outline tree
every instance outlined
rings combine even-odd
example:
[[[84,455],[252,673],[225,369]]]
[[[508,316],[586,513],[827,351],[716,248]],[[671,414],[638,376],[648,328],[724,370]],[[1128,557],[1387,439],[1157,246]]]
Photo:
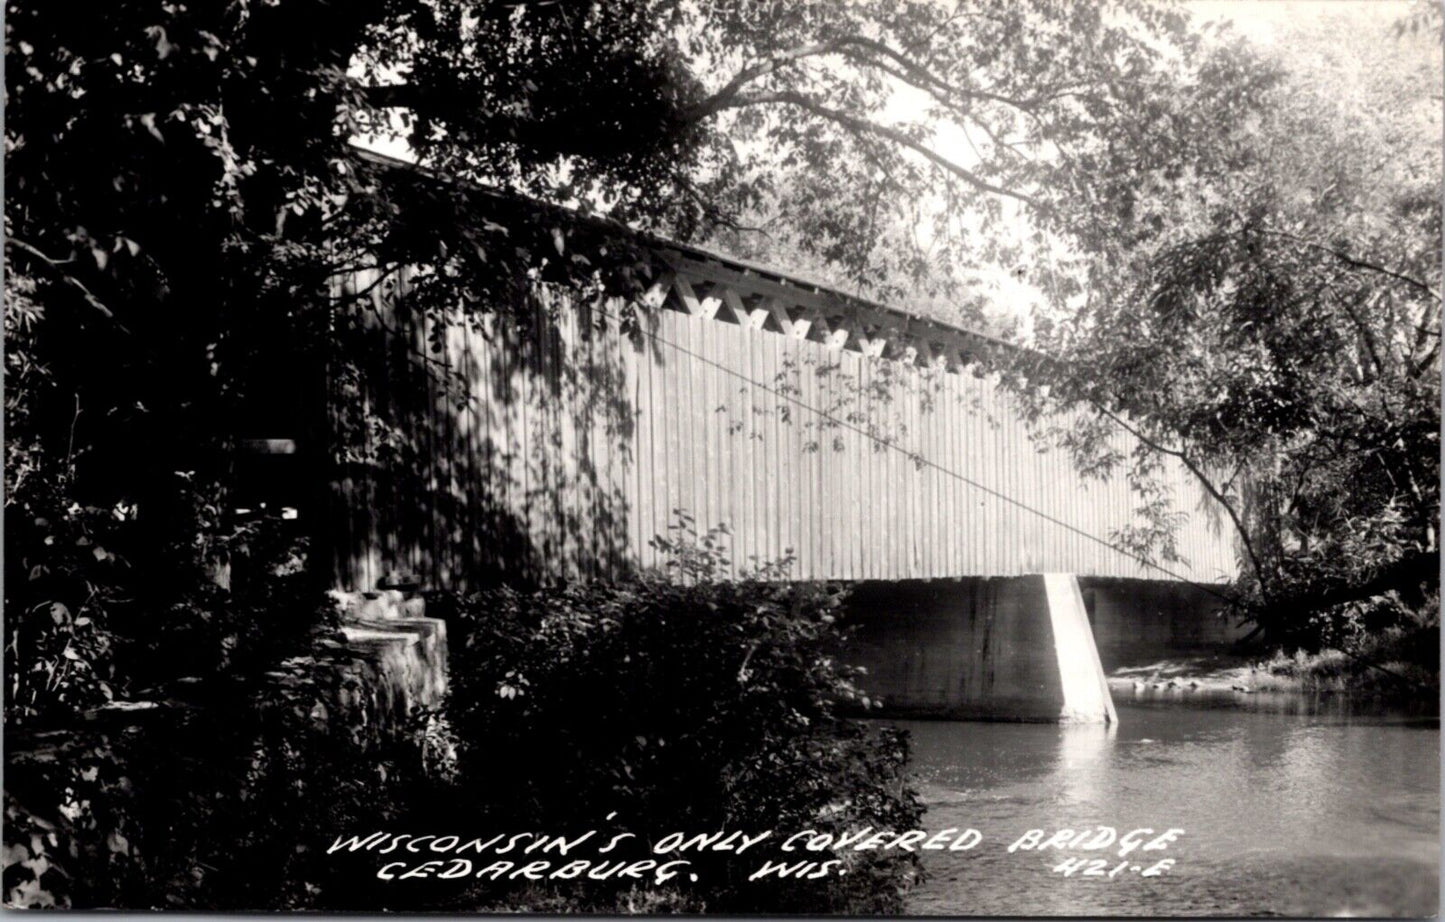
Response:
[[[774,253],[782,241],[831,277],[885,299],[952,281],[960,265],[1003,262],[1012,269],[1053,237],[1086,254],[1116,254],[1157,235],[1165,223],[1158,192],[1191,172],[1192,151],[1220,151],[1200,138],[1246,118],[1255,87],[1272,76],[1235,54],[1216,61],[1176,6],[1141,2],[1079,4],[984,2],[952,5],[927,2],[684,4],[662,2],[604,5],[508,4],[481,15],[469,5],[440,5],[434,17],[397,19],[374,46],[399,49],[381,57],[363,56],[367,101],[386,106],[421,161],[488,184],[513,187],[545,199],[602,208],[615,218],[682,238],[731,232],[730,242],[745,249],[754,223],[773,231],[758,247]],[[1204,121],[1198,109],[1232,100],[1231,121]],[[912,239],[881,241],[902,220]],[[1017,234],[996,233],[993,224],[1023,224]],[[388,126],[369,113],[372,128]]]
[[[1427,95],[1435,65],[1418,68],[1378,55],[1335,63],[1338,86],[1285,79],[1262,102],[1263,119],[1250,129],[1259,156],[1210,184],[1216,201],[1200,221],[1179,226],[1117,297],[1096,297],[1045,336],[1046,347],[1058,358],[1055,397],[1096,407],[1093,426],[1123,422],[1160,453],[1182,459],[1221,505],[1241,544],[1241,606],[1273,638],[1282,642],[1353,642],[1359,633],[1430,615],[1438,589],[1440,241],[1438,113]],[[1068,433],[1069,444],[1091,463],[1106,461],[1097,428]],[[1279,65],[1289,68],[1325,44],[1288,44]],[[1382,26],[1376,41],[1396,42]]]
[[[284,377],[304,365],[285,359],[326,344],[354,291],[337,292],[335,279],[364,266],[386,287],[403,265],[427,265],[414,296],[424,310],[506,311],[529,273],[633,297],[649,284],[651,268],[620,227],[612,235],[553,211],[554,224],[506,220],[507,199],[450,183],[453,176],[687,240],[742,233],[753,218],[766,218],[779,244],[881,298],[912,290],[939,296],[980,265],[1004,266],[1063,302],[1120,296],[1184,223],[1205,221],[1215,180],[1253,157],[1248,130],[1278,74],[1238,48],[1204,41],[1178,7],[1126,0],[1101,6],[1047,2],[677,3],[466,2],[459,0],[200,4],[121,2],[98,9],[74,3],[10,4],[6,24],[6,254],[10,268],[7,440],[7,602],[40,620],[56,601],[101,625],[101,603],[138,613],[165,603],[177,584],[223,575],[244,542],[224,512],[236,437],[261,381],[281,396],[316,383]],[[429,176],[377,165],[350,146],[359,133],[403,132]],[[108,544],[73,566],[54,563],[58,522],[92,546],[104,521]],[[182,560],[188,577],[165,584],[139,575],[174,571]],[[46,641],[55,657],[74,650],[59,634]],[[62,484],[60,491],[26,492],[38,483]]]

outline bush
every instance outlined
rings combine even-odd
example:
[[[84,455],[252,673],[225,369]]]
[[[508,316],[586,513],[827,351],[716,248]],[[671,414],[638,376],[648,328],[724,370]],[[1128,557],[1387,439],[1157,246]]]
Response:
[[[416,792],[427,790],[428,769],[418,728],[399,727],[393,732],[360,741],[348,724],[327,719],[326,703],[335,700],[326,668],[298,661],[297,666],[215,688],[204,706],[174,706],[105,714],[82,726],[7,735],[3,889],[6,908],[94,908],[248,911],[367,907],[353,902],[354,880],[324,852],[336,831],[397,823]],[[326,655],[324,630],[312,655],[299,659],[315,661]]]
[[[232,446],[217,435],[203,452],[185,453],[186,462],[202,462],[200,470],[167,470],[173,446],[151,443],[158,429],[140,399],[120,400],[127,383],[90,380],[92,369],[61,318],[46,315],[53,307],[33,280],[10,273],[5,280],[4,329],[4,610],[5,729],[64,724],[110,702],[147,694],[179,678],[240,674],[261,667],[295,645],[316,619],[320,587],[305,571],[306,547],[294,523],[275,517],[242,519],[229,510]]]
[[[1282,650],[1275,652],[1272,658],[1255,666],[1254,685],[1257,690],[1280,691],[1340,692],[1386,698],[1394,702],[1436,706],[1439,694],[1439,620],[1436,608],[1427,608],[1398,624],[1371,632],[1356,632],[1337,646],[1311,651],[1297,648],[1292,655]]]
[[[139,712],[105,711],[96,723],[36,731],[8,741],[4,891],[6,905],[93,908],[452,910],[896,913],[919,868],[911,853],[849,853],[847,874],[811,880],[746,880],[789,832],[915,828],[922,808],[902,779],[908,751],[904,736],[839,714],[867,702],[836,660],[838,589],[777,581],[782,564],[735,583],[718,580],[724,559],[715,533],[663,543],[674,565],[627,582],[488,592],[437,601],[451,631],[451,696],[444,714],[415,713],[415,725],[380,740],[357,739],[354,720],[335,705],[347,658],[319,625],[307,642],[290,641],[292,657],[264,668],[263,643],[238,663],[250,641],[217,643],[240,632],[232,616],[268,602],[298,614],[310,606],[288,568],[265,565],[250,590],[216,602],[209,619],[164,644],[207,667],[222,645],[233,677],[212,683],[204,704]],[[377,831],[485,834],[528,832],[571,835],[593,828],[651,843],[670,833],[775,832],[774,838],[746,856],[688,853],[698,880],[518,882],[432,880],[416,887],[377,880],[374,857],[326,853],[335,837]],[[273,560],[253,537],[252,563]]]
[[[673,832],[776,831],[776,836],[808,829],[912,829],[921,817],[921,805],[903,780],[908,747],[904,735],[840,716],[839,706],[864,701],[848,668],[834,661],[840,589],[776,580],[786,562],[732,583],[718,579],[725,561],[719,529],[699,537],[684,528],[676,540],[660,542],[672,559],[668,573],[649,573],[626,583],[559,586],[528,592],[498,589],[455,600],[448,617],[453,654],[450,720],[461,743],[460,773],[473,818],[488,830],[523,829],[556,833],[582,828],[624,829],[647,843]],[[759,862],[733,856],[688,855],[700,880],[630,891],[579,880],[560,882],[552,892],[474,891],[458,898],[480,905],[601,911],[671,908],[725,912],[892,913],[919,871],[911,856],[862,851],[848,856],[849,874],[806,881],[746,881]]]

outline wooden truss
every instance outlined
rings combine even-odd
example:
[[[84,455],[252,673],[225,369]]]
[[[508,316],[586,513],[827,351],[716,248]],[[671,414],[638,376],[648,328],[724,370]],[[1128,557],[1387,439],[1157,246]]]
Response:
[[[1014,351],[1016,347],[992,337],[909,314],[903,311],[691,247],[684,249],[674,245],[661,247],[657,254],[668,270],[656,281],[645,300],[652,306],[817,342],[835,350],[847,350],[867,356],[886,358],[919,366],[941,366],[950,371],[978,364],[998,351]]]
[[[924,366],[940,365],[947,370],[988,367],[988,358],[1019,355],[1021,347],[977,332],[920,317],[887,305],[850,295],[761,266],[629,228],[606,219],[579,216],[567,209],[484,187],[463,183],[471,194],[528,210],[538,216],[552,215],[569,224],[589,225],[605,232],[626,234],[651,249],[667,269],[642,299],[648,307],[668,309],[823,343],[832,348]],[[374,152],[358,149],[355,154],[361,159],[452,183],[430,170]]]

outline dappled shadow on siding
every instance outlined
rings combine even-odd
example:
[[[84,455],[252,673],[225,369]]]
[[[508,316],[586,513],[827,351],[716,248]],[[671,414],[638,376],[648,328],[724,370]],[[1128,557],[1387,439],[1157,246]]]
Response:
[[[636,418],[629,370],[648,356],[618,325],[613,311],[567,306],[555,292],[545,290],[513,309],[477,315],[421,316],[408,310],[404,287],[397,285],[338,317],[330,365],[332,404],[332,553],[338,584],[348,588],[370,588],[385,577],[406,575],[429,587],[468,590],[504,582],[523,586],[558,578],[609,578],[623,575],[631,565],[628,515],[637,471],[632,446]]]

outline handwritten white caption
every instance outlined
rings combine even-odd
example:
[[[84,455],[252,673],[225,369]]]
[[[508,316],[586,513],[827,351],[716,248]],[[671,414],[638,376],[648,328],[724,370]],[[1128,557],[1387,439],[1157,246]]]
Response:
[[[574,837],[528,832],[464,839],[457,835],[375,833],[336,838],[327,854],[359,852],[396,858],[383,863],[375,874],[380,880],[459,879],[519,880],[630,879],[661,885],[685,875],[690,882],[699,880],[689,857],[707,853],[756,854],[775,844],[780,857],[763,859],[749,877],[750,882],[767,878],[809,880],[847,873],[848,862],[840,857],[824,858],[825,853],[870,852],[971,852],[984,841],[978,829],[879,831],[869,828],[835,834],[809,829],[785,835],[773,830],[700,833],[673,832],[647,844],[649,858],[620,857],[617,850],[634,851],[640,844],[633,833],[589,830]],[[1076,830],[1030,829],[1007,846],[1007,853],[1062,851],[1094,853],[1108,857],[1071,856],[1050,869],[1066,877],[1114,877],[1126,873],[1153,878],[1174,867],[1174,857],[1135,863],[1130,854],[1162,851],[1184,834],[1184,829],[1135,828],[1120,835],[1114,827],[1094,826]]]

